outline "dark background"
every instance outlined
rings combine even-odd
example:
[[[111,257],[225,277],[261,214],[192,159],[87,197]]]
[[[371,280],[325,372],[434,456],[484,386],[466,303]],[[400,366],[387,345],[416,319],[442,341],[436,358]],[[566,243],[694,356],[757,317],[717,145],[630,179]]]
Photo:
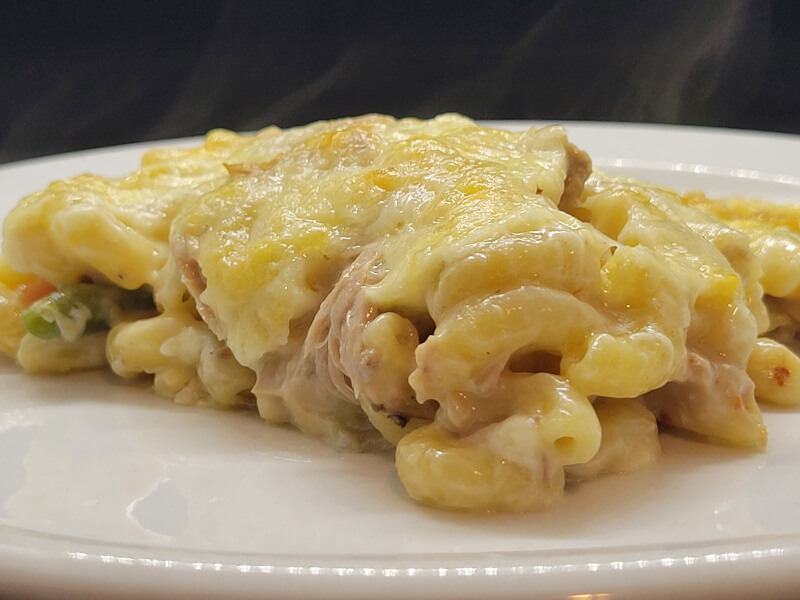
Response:
[[[623,1],[463,2],[167,2],[0,2],[0,162],[85,148],[198,134],[216,126],[248,131],[272,124],[289,126],[325,118],[373,112],[426,117],[448,110],[483,119],[514,119],[636,121],[730,127],[800,133],[800,2],[735,0],[722,2]]]

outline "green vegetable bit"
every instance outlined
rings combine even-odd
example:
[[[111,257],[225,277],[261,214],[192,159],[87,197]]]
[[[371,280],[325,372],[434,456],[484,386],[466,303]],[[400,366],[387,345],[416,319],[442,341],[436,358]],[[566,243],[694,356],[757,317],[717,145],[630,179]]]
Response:
[[[112,286],[93,284],[76,284],[65,286],[32,304],[22,315],[23,325],[27,331],[38,338],[47,339],[60,337],[67,341],[74,341],[85,335],[108,329],[127,316],[153,311],[155,307],[151,293],[141,289],[132,291]]]

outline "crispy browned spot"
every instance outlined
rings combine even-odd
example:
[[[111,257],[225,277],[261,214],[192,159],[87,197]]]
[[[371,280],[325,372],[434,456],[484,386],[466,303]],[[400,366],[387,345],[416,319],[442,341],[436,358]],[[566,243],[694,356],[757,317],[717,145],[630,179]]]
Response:
[[[773,380],[780,386],[784,386],[787,379],[791,374],[789,370],[784,366],[776,366],[771,369],[769,373],[769,377]]]

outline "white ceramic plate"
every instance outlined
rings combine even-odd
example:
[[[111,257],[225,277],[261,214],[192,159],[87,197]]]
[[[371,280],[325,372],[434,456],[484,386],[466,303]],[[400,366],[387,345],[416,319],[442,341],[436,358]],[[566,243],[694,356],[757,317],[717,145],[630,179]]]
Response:
[[[663,436],[664,457],[656,466],[630,475],[606,477],[569,492],[564,503],[545,513],[519,516],[450,514],[420,507],[408,500],[395,476],[391,457],[340,453],[294,431],[266,426],[254,416],[180,407],[100,373],[48,379],[22,375],[9,361],[0,364],[0,594],[40,595],[55,598],[134,597],[295,598],[542,598],[779,597],[800,595],[800,415],[800,411],[765,410],[771,439],[767,452],[755,454]],[[702,188],[713,194],[739,193],[800,202],[800,139],[789,136],[668,127],[574,123],[567,126],[573,140],[592,154],[596,165],[685,189]],[[135,168],[144,146],[130,146],[23,162],[0,168],[2,215],[23,195],[55,179],[87,171],[116,175]]]

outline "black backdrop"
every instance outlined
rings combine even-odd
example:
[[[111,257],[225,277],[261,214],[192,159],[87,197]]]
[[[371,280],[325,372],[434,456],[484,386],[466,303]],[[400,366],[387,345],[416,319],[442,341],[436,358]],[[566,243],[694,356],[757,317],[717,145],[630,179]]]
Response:
[[[166,2],[0,2],[0,162],[91,147],[198,134],[220,126],[246,131],[271,124],[289,126],[324,118],[373,112],[424,117],[456,110],[475,118],[638,121],[718,126],[800,133],[800,2],[753,0],[671,2],[660,0],[625,1],[457,2]]]

